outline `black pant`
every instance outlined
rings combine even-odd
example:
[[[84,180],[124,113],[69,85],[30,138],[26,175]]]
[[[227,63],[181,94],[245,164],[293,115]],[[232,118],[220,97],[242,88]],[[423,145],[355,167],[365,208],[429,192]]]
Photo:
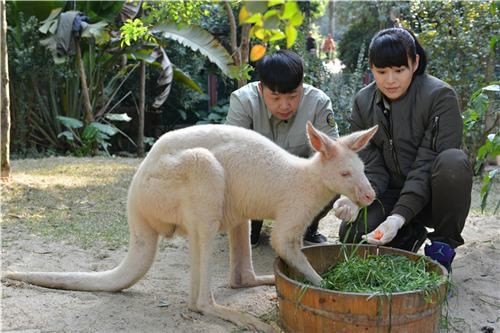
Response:
[[[318,228],[319,222],[323,217],[325,217],[332,208],[333,204],[336,200],[338,198],[335,198],[326,205],[321,212],[317,214],[309,226],[306,232],[307,233],[312,233],[316,232]],[[256,235],[260,234],[263,223],[263,220],[251,220],[251,234],[253,235],[258,234]]]
[[[406,222],[393,240],[385,245],[410,251],[425,226],[435,230],[428,235],[429,239],[446,243],[455,248],[465,243],[461,235],[467,217],[471,202],[472,170],[464,152],[457,149],[448,149],[439,154],[433,164],[431,171],[431,198],[429,204],[410,221]],[[357,243],[361,241],[361,236],[372,231],[387,218],[398,200],[401,189],[388,189],[373,203],[368,207],[366,217],[362,209],[356,221],[352,223],[342,222],[339,231],[340,242],[351,243]]]

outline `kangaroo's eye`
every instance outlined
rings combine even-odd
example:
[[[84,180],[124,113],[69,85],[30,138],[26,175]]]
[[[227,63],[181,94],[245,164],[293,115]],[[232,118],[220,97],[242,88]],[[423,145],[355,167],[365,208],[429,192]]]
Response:
[[[340,173],[342,177],[349,177],[351,176],[351,172],[349,171],[341,171]]]

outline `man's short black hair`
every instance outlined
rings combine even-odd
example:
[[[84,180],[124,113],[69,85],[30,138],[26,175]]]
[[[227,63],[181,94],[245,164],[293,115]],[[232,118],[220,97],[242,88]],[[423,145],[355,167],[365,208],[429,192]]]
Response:
[[[279,93],[289,93],[297,88],[302,83],[304,72],[302,59],[294,52],[287,50],[280,50],[261,59],[256,65],[256,69],[262,84],[272,91]]]

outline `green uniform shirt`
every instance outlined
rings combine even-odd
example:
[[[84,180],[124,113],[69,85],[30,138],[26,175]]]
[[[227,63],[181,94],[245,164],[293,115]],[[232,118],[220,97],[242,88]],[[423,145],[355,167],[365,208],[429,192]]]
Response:
[[[226,124],[238,126],[254,130],[268,138],[289,152],[297,156],[305,157],[309,157],[312,153],[307,137],[306,128],[307,121],[311,121],[316,128],[333,138],[338,138],[338,129],[335,121],[330,98],[322,91],[307,84],[303,84],[303,94],[297,111],[289,120],[281,120],[275,117],[268,111],[263,98],[258,88],[258,82],[252,82],[233,92],[230,98],[230,104]]]

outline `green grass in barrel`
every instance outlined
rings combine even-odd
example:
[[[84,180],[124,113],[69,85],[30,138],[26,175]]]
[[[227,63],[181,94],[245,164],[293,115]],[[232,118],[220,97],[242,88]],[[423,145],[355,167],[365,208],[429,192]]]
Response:
[[[380,293],[385,294],[390,293],[421,290],[428,291],[436,288],[446,278],[437,273],[426,268],[426,261],[424,257],[419,258],[415,261],[404,256],[387,254],[381,254],[377,255],[369,255],[364,258],[352,255],[349,259],[329,268],[326,272],[322,274],[323,281],[320,287],[326,289],[344,292],[371,293]]]

